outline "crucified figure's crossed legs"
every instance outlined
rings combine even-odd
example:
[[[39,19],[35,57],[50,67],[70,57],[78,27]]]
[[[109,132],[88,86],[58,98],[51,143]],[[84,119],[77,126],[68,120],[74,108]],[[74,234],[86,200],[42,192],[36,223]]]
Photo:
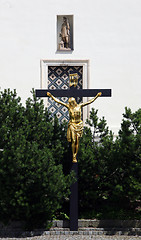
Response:
[[[73,136],[74,135],[75,135],[73,132],[72,135],[72,150],[73,158],[73,162],[77,162],[76,156],[77,156],[79,145],[79,137],[76,135],[77,136]]]

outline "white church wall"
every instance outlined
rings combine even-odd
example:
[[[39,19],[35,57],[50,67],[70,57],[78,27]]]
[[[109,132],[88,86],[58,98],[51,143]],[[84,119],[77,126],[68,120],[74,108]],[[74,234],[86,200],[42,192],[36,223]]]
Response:
[[[131,107],[133,111],[137,110],[140,106],[141,92],[140,90],[141,86],[141,30],[140,26],[141,22],[141,0],[89,0],[85,1],[77,0],[29,0],[0,0],[0,86],[2,90],[5,88],[17,89],[17,93],[21,96],[23,104],[30,95],[31,88],[40,88],[40,59],[46,59],[83,60],[90,59],[90,88],[111,88],[113,93],[112,98],[99,98],[91,107],[99,108],[99,116],[105,116],[110,127],[116,133],[120,125],[125,106]],[[74,51],[66,52],[57,52],[57,28],[57,15],[73,15],[74,27]]]

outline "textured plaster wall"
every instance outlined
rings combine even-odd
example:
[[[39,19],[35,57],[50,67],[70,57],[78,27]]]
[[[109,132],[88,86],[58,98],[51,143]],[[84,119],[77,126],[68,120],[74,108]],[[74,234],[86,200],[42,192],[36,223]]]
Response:
[[[113,92],[112,98],[102,98],[97,100],[92,106],[98,108],[100,117],[104,115],[107,120],[110,127],[116,133],[120,125],[125,106],[131,107],[133,111],[137,110],[140,106],[141,98],[141,14],[141,0],[89,0],[85,1],[77,0],[12,0],[0,0],[0,86],[2,90],[5,88],[17,89],[17,93],[22,97],[23,104],[30,95],[31,88],[40,88],[40,59],[90,59],[90,88],[112,88]],[[70,53],[66,53],[62,54],[56,51],[57,49],[56,43],[57,39],[56,34],[56,15],[64,15],[74,15],[74,51]]]

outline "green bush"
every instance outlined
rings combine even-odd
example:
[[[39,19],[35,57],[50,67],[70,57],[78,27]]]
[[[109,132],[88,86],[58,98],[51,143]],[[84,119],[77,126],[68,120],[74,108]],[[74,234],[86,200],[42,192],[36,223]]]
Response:
[[[42,101],[36,98],[33,90],[33,98],[28,98],[24,107],[15,91],[6,90],[0,93],[0,187],[0,221],[20,220],[24,220],[29,228],[48,226],[48,220],[55,218],[68,218],[69,214],[69,196],[71,183],[75,181],[74,173],[70,173],[70,157],[71,149],[66,139],[67,123],[59,124],[57,118],[52,119],[44,106]],[[109,130],[105,118],[99,119],[97,110],[92,109],[89,120],[87,120],[87,127],[84,127],[83,137],[81,138],[78,156],[79,174],[78,178],[79,194],[79,218],[118,219],[125,219],[140,218],[141,185],[140,181],[141,171],[141,109],[133,113],[131,109],[125,108],[120,130],[117,138],[114,140],[113,133]]]
[[[63,131],[63,127],[57,125],[57,121],[53,122],[44,106],[42,101],[37,100],[33,91],[33,99],[28,99],[24,108],[20,102],[20,98],[17,96],[15,91],[6,90],[0,94],[0,140],[1,138],[0,147],[1,150],[0,155],[0,220],[23,220],[26,222],[27,226],[31,228],[47,224],[47,220],[52,220],[57,210],[61,208],[63,203],[70,193],[69,188],[71,183],[74,178],[72,175],[64,175],[62,164],[58,163],[63,158],[64,148],[63,144],[58,140]]]
[[[97,110],[92,109],[90,115],[90,119],[86,121],[89,127],[85,127],[83,137],[80,144],[79,155],[79,197],[80,217],[85,218],[116,218],[121,219],[140,218],[141,184],[140,180],[141,172],[141,108],[133,114],[130,109],[125,108],[125,114],[123,114],[124,118],[121,125],[121,130],[119,131],[119,135],[115,141],[112,132],[108,128],[104,118],[98,120]]]

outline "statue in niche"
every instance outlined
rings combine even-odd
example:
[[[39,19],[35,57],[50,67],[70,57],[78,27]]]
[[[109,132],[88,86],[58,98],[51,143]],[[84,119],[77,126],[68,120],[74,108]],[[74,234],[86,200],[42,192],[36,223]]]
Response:
[[[64,16],[63,18],[63,22],[61,27],[61,31],[59,36],[61,37],[61,40],[59,44],[59,50],[71,50],[70,45],[70,25],[68,20],[69,19]]]

